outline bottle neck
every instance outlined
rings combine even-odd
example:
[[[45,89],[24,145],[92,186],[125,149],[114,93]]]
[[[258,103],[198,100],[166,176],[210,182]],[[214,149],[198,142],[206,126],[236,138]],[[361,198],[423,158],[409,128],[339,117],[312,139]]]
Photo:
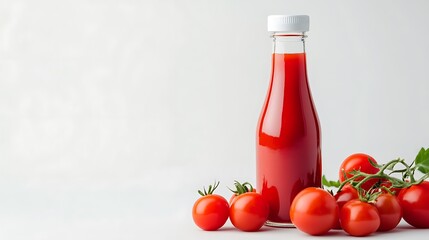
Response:
[[[304,53],[305,53],[305,39],[307,36],[303,33],[275,33],[272,35],[273,41],[273,53],[282,54]]]

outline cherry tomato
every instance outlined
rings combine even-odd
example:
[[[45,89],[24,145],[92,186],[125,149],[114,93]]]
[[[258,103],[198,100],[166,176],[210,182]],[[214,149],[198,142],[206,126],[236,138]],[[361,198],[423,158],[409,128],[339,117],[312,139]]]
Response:
[[[219,195],[214,194],[210,195],[207,195],[200,198],[196,201],[193,207],[193,218],[196,225],[202,229],[207,231],[211,231],[216,230],[223,226],[227,220],[229,215],[229,207],[228,203],[225,198]]]
[[[300,230],[311,235],[322,235],[328,232],[335,224],[338,220],[339,210],[335,198],[328,192],[322,189],[313,187],[310,187],[303,190],[297,194],[292,203],[290,209],[290,217],[293,224]]]
[[[346,177],[349,178],[353,176],[352,171],[355,170],[359,170],[364,173],[373,174],[377,173],[379,169],[370,164],[369,158],[372,162],[376,163],[376,160],[372,157],[366,154],[362,153],[355,153],[346,158],[342,163],[340,167],[339,174],[339,178],[340,182],[344,182],[346,179],[343,173],[346,173]],[[367,191],[376,183],[377,183],[378,179],[371,179],[362,184],[362,188]],[[360,177],[355,180],[358,181],[364,178]]]
[[[414,185],[406,189],[402,189],[398,197],[399,202],[402,208],[404,220],[411,225],[417,228],[429,228],[429,181],[425,181],[417,185]]]
[[[346,203],[351,200],[360,198],[359,197],[357,191],[357,190],[349,185],[347,185],[343,187],[340,192],[339,192],[333,197],[335,198],[340,211],[344,205]],[[341,229],[341,226],[339,220],[335,223],[334,229]]]
[[[402,217],[402,212],[401,207],[398,200],[397,200],[396,196],[389,193],[383,193],[378,196],[374,205],[377,209],[380,217],[380,225],[377,231],[388,231],[394,229],[399,223]]]
[[[380,217],[376,207],[370,204],[356,199],[348,202],[343,206],[340,212],[340,222],[343,229],[349,234],[353,236],[366,236],[374,232],[379,228],[380,224]]]
[[[219,181],[212,186],[210,185],[207,192],[204,188],[204,192],[198,191],[202,196],[195,202],[193,206],[192,213],[193,219],[196,225],[202,229],[207,231],[211,231],[216,230],[223,226],[227,220],[229,216],[229,206],[227,200],[223,197],[219,195],[213,194],[213,192],[219,184]]]
[[[264,224],[268,218],[269,210],[269,205],[267,201],[258,193],[254,192],[248,192],[236,196],[232,203],[230,207],[230,219],[232,224],[238,229],[244,231],[256,231],[260,229]]]

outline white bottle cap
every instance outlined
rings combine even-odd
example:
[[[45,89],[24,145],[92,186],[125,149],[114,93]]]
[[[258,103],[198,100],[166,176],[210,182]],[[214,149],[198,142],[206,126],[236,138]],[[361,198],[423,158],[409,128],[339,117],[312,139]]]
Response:
[[[288,33],[295,32],[305,32],[309,31],[309,16],[307,15],[271,15],[269,16],[268,17],[268,24],[267,24],[269,33],[270,32],[284,32]]]

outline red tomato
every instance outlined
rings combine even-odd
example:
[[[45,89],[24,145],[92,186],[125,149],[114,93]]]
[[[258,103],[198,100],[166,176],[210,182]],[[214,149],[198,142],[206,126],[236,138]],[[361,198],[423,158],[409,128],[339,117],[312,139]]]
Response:
[[[388,231],[394,229],[399,223],[402,217],[402,211],[399,202],[395,196],[389,193],[382,193],[376,200],[374,204],[378,211],[380,218],[380,225],[377,231]]]
[[[375,159],[368,155],[363,153],[357,153],[351,155],[345,159],[342,163],[340,167],[339,174],[339,178],[340,182],[344,182],[346,179],[344,175],[345,172],[348,179],[354,175],[350,173],[350,172],[354,170],[359,170],[364,173],[373,174],[377,173],[379,169],[371,165],[369,159],[375,163],[376,163]],[[369,181],[365,182],[362,186],[363,189],[367,191],[368,190],[376,183],[377,183],[378,179],[370,179]],[[363,179],[363,177],[360,177],[355,180],[359,181]]]
[[[339,210],[335,198],[328,192],[322,189],[313,187],[310,187],[303,190],[297,194],[292,203],[290,209],[290,217],[293,224],[300,230],[311,235],[322,235],[328,232],[335,224],[338,220]]]
[[[230,207],[230,219],[232,224],[238,229],[244,231],[256,231],[260,229],[264,224],[268,218],[269,210],[269,205],[267,201],[258,193],[254,192],[248,192],[239,195],[235,198]]]
[[[223,226],[227,220],[229,215],[229,206],[227,200],[223,197],[219,195],[214,194],[210,194],[201,197],[196,201],[193,207],[192,213],[194,222],[198,226],[202,229],[207,231],[211,231],[216,230]]]
[[[334,197],[335,198],[340,211],[344,205],[346,203],[351,200],[360,198],[359,197],[357,191],[357,190],[349,185],[344,186],[341,191],[337,193]],[[334,229],[342,229],[340,223],[339,219],[335,224]]]
[[[402,189],[398,197],[399,202],[402,208],[404,220],[411,225],[417,228],[429,228],[429,181],[425,181],[420,184],[411,186],[410,188]]]
[[[342,208],[340,212],[340,220],[342,228],[349,234],[353,236],[366,236],[374,232],[379,228],[380,224],[380,218],[376,207],[368,203],[357,200],[351,200],[345,204]]]

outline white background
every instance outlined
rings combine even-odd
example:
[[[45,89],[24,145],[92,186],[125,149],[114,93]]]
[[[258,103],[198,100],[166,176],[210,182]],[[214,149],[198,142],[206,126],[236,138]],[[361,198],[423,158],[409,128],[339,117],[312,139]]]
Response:
[[[309,80],[322,127],[323,172],[331,179],[336,179],[339,163],[352,152],[366,152],[382,163],[401,156],[411,162],[420,147],[429,147],[429,60],[429,1],[414,1],[337,1],[175,0],[146,1],[130,0],[44,1],[0,0],[0,239],[148,239],[203,239],[233,239],[307,237],[296,230],[270,229],[257,233],[236,232],[229,223],[221,232],[202,232],[192,223],[191,213],[192,204],[198,197],[196,190],[217,180],[222,181],[218,193],[229,197],[228,187],[235,180],[255,182],[255,128],[267,88],[270,71],[271,40],[266,31],[266,17],[271,14],[310,14],[310,30],[307,44]],[[414,233],[428,234],[427,230],[409,230],[405,223],[397,232],[379,236],[392,238],[408,236]],[[340,232],[328,237],[345,237]]]

